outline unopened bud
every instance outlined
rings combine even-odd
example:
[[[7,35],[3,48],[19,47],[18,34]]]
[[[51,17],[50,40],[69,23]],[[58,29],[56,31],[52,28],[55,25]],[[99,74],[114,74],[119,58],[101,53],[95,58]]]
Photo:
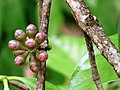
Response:
[[[46,38],[46,36],[44,32],[40,32],[36,34],[35,39],[38,44],[41,44]]]
[[[48,59],[48,55],[46,51],[42,50],[41,51],[37,51],[36,56],[36,58],[42,62],[42,61],[46,61]]]
[[[18,66],[22,65],[25,61],[28,54],[29,53],[23,53],[23,54],[16,57],[14,63],[17,67]]]
[[[24,32],[21,30],[16,30],[14,34],[15,37],[18,41],[22,41],[24,44],[26,40],[26,37],[25,32]]]
[[[45,49],[48,45],[47,42],[47,40],[46,40],[39,45],[40,47]]]
[[[22,46],[21,46],[19,42],[15,40],[11,40],[8,42],[8,47],[12,50],[14,50],[23,49],[21,50],[26,49]]]
[[[36,58],[35,54],[32,54],[30,57],[29,62],[29,66],[32,72],[38,72],[40,68],[40,63]]]
[[[15,50],[17,51],[13,51],[14,56],[17,56],[22,54],[26,52],[25,50]]]
[[[23,64],[25,60],[24,59],[23,57],[19,56],[18,55],[15,59],[14,64],[17,66],[19,66]]]
[[[26,29],[26,33],[28,34],[29,38],[34,38],[36,33],[37,33],[36,27],[32,24],[31,24],[29,25],[28,25]]]
[[[33,50],[35,48],[36,44],[35,40],[33,39],[28,39],[25,43],[26,47],[31,50]]]

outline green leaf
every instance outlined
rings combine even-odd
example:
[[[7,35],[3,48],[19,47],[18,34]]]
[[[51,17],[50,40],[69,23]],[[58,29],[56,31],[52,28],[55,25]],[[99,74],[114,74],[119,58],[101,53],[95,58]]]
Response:
[[[95,85],[92,79],[91,69],[89,61],[88,55],[85,54],[81,59],[71,78],[70,84],[69,87],[70,90],[97,90]],[[97,51],[96,56],[96,60],[97,66],[100,76],[103,86],[104,84],[104,88],[106,87],[106,83],[107,83],[114,80],[119,80],[119,79],[114,70],[112,67],[102,55]],[[117,35],[114,35],[109,38],[113,41],[113,42],[115,45],[119,45],[118,44],[117,40],[118,41]]]
[[[36,83],[36,79],[35,78],[31,78],[19,77],[19,80],[23,82],[23,83],[27,85],[30,90],[34,90],[35,88]]]
[[[63,0],[53,0],[52,3],[51,9],[50,18],[49,31],[49,36],[56,34],[58,34],[60,31],[61,27],[63,23],[63,19],[62,6]]]
[[[28,78],[24,77],[12,76],[2,76],[1,74],[0,79],[0,80],[4,77],[5,77],[9,80],[14,80],[19,81],[23,83],[28,86],[28,87],[30,90],[34,90],[36,88],[36,84],[37,80],[36,78]],[[46,81],[46,85],[45,83],[46,87],[45,85],[46,89],[47,90],[61,90],[54,85],[49,82]]]
[[[34,90],[36,87],[36,78],[26,78],[22,77],[22,79],[20,76],[20,80],[30,88],[30,90]],[[45,85],[46,89],[47,90],[61,90],[54,85],[46,81],[46,87]]]
[[[64,90],[67,90],[68,88],[67,86],[69,82],[69,80],[71,76],[71,74],[76,66],[76,64],[81,56],[85,54],[84,49],[86,52],[86,48],[84,47],[83,46],[85,42],[84,40],[80,40],[80,37],[70,36],[64,36],[56,37],[54,36],[48,39],[50,39],[50,45],[52,46],[52,50],[48,52],[49,54],[49,60],[47,60],[47,67],[51,69],[51,72],[48,72],[48,76],[50,79],[47,80],[49,80],[57,85]],[[53,78],[51,77],[56,78],[52,80],[51,78]],[[54,75],[52,74],[49,73],[54,73]],[[54,80],[56,79],[57,77],[57,80]],[[81,44],[81,48],[80,46]],[[49,76],[50,74],[50,77]],[[52,75],[54,76],[51,76]],[[61,83],[58,83],[59,82]]]
[[[46,90],[62,90],[58,88],[54,85],[49,82],[46,81]]]
[[[116,0],[84,0],[85,2],[89,7],[92,12],[92,14],[94,14],[100,22],[103,27],[106,34],[108,35],[112,35],[118,32],[117,31],[118,26],[117,25],[120,14],[120,8],[119,11],[117,6],[120,4],[120,1]],[[109,5],[108,3],[109,1]]]
[[[61,36],[60,38],[56,37],[54,37],[50,38],[50,45],[52,45],[52,49],[49,53],[49,60],[47,62],[47,66],[53,69],[53,70],[57,70],[56,71],[61,73],[68,77],[70,77],[72,72],[76,66],[76,63],[83,54],[84,56],[84,50],[85,50],[87,49],[83,47],[84,43],[85,43],[84,41],[79,39],[79,37],[74,37],[70,36],[66,37],[67,36]],[[80,46],[81,44],[81,48]]]

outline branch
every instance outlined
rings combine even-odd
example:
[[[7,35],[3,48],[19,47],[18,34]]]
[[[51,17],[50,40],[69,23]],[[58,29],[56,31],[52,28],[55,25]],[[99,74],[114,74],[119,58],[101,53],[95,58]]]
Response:
[[[118,51],[109,39],[105,34],[103,31],[103,29],[101,25],[99,23],[95,16],[93,16],[88,8],[82,0],[68,0],[66,1],[70,8],[79,26],[80,27],[81,27],[83,31],[87,33],[87,34],[95,44],[102,54],[109,62],[113,67],[118,75],[119,77],[120,75],[120,53]]]
[[[40,13],[43,13],[39,15],[41,15],[41,18],[39,22],[40,22],[39,31],[42,31],[46,33],[47,36],[48,32],[48,26],[49,22],[50,10],[51,4],[51,0],[43,0],[42,8],[42,12]],[[41,0],[39,0],[39,1],[40,1]],[[40,12],[40,11],[39,10],[39,12]]]
[[[19,82],[15,81],[9,81],[9,84],[14,86],[20,89],[25,90],[29,90],[29,88],[25,85]]]
[[[15,81],[11,81],[7,82],[11,85],[12,85],[20,89],[25,90],[29,90],[29,88],[25,85],[19,82]],[[1,84],[3,82],[1,81],[0,81]]]
[[[40,25],[42,13],[42,6],[43,0],[38,0],[38,25],[40,29]]]
[[[44,49],[45,50],[47,51],[49,49],[48,40],[48,32],[49,18],[50,14],[51,0],[38,0],[38,10],[39,14],[38,12],[39,16],[38,15],[39,19],[39,33],[40,31],[45,32],[45,33],[47,37],[47,38],[44,42],[45,45],[43,46],[45,46]],[[36,90],[45,90],[45,81],[46,67],[46,62],[41,62],[40,65],[41,63],[41,67],[39,73],[38,71],[37,84]]]
[[[99,74],[97,68],[95,60],[95,57],[93,47],[92,42],[89,36],[84,32],[84,34],[86,42],[87,47],[89,54],[90,62],[92,70],[92,76],[94,83],[95,81],[96,86],[98,89],[99,90],[104,90],[101,82]]]

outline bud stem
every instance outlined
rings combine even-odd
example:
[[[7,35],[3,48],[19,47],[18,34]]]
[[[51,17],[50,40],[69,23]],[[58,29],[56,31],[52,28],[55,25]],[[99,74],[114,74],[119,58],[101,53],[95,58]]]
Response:
[[[4,90],[9,90],[8,83],[8,81],[6,77],[3,78]]]

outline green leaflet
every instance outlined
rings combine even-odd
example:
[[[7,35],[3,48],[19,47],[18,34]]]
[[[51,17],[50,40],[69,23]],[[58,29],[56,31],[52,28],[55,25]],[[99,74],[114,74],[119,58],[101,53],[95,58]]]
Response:
[[[86,53],[80,60],[78,65],[74,72],[73,71],[73,75],[72,75],[69,87],[70,90],[97,90],[93,81],[92,82],[91,68],[89,63],[88,54],[86,58]],[[119,80],[119,79],[116,74],[112,67],[111,66],[103,56],[97,51],[96,56],[97,67],[99,72],[102,83],[104,86],[104,88],[106,88],[106,84],[111,81],[118,80]],[[116,46],[118,46],[118,42],[117,42],[118,40],[117,35],[114,35],[110,37],[110,38]],[[80,63],[83,62],[82,64]]]
[[[30,90],[35,90],[36,86],[36,80],[37,82],[36,78],[28,78],[24,77],[12,76],[4,76],[0,75],[0,82],[3,76],[4,77],[5,77],[9,80],[7,81],[11,80],[15,80],[21,82],[26,85],[27,85]],[[58,88],[54,85],[49,82],[46,81],[46,87],[45,85],[46,89],[47,90],[61,90]]]
[[[119,3],[120,5],[120,1],[116,0],[117,1],[109,0],[84,0],[85,2],[89,7],[92,12],[93,16],[94,14],[100,22],[100,23],[104,29],[104,30],[107,35],[113,35],[117,33],[117,29],[118,27],[117,28],[118,23],[118,19],[120,15],[120,9],[117,8],[120,8],[116,6],[118,6]],[[108,3],[109,1],[109,5]]]
[[[86,47],[84,46],[85,42],[83,38],[81,41],[80,37],[66,36],[61,36],[59,37],[53,37],[49,38],[50,40],[50,45],[52,46],[52,50],[47,52],[49,53],[49,60],[47,62],[47,67],[53,70],[59,74],[59,77],[57,74],[53,74],[53,76],[51,78],[53,77],[53,80],[56,85],[55,81],[56,82],[59,82],[58,86],[60,86],[64,90],[68,90],[68,85],[70,77],[73,71],[76,66],[76,64],[78,61],[81,56],[82,58],[82,54],[83,56],[86,50]],[[63,88],[65,86],[67,88]],[[51,74],[53,73],[52,71]],[[48,75],[49,77],[49,72]]]

